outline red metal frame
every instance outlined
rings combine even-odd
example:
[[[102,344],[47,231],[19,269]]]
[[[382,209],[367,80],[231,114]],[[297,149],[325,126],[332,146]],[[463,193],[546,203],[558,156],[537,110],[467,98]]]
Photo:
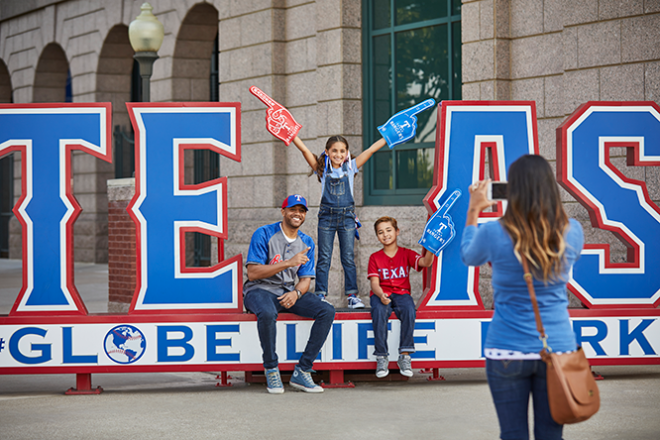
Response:
[[[76,374],[76,388],[70,388],[64,393],[67,395],[80,395],[99,394],[103,392],[103,388],[99,386],[95,389],[90,388],[92,383],[91,378],[91,374],[83,374]]]
[[[320,384],[324,388],[354,388],[355,386],[351,381],[345,382],[344,377],[344,370],[329,370],[329,382],[327,383],[324,382]]]

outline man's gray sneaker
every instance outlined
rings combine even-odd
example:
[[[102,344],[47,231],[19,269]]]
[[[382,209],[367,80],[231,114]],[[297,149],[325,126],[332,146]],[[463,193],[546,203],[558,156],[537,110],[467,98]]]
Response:
[[[411,365],[411,357],[408,355],[401,354],[398,359],[397,363],[399,367],[400,373],[402,375],[408,377],[412,377],[413,373]]]
[[[377,356],[377,362],[376,377],[378,378],[382,378],[386,377],[389,373],[388,364],[389,364],[389,360],[387,356]]]
[[[320,393],[324,391],[324,389],[318,385],[314,383],[310,373],[305,371],[301,370],[299,366],[296,366],[289,382],[291,386],[299,390],[312,393]]]
[[[267,389],[269,393],[280,394],[284,392],[284,389],[279,370],[277,367],[272,369],[266,369],[265,373],[267,384]]]

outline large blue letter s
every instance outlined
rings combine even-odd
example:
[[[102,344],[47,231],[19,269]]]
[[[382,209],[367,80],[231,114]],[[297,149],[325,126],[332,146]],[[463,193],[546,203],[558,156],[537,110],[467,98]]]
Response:
[[[656,307],[660,302],[660,209],[650,198],[645,182],[627,178],[610,161],[610,148],[627,148],[628,166],[660,166],[660,107],[652,102],[635,103],[629,102],[590,102],[583,105],[557,129],[558,180],[589,212],[593,226],[610,231],[627,246],[627,262],[611,263],[608,244],[587,244],[574,267],[569,289],[589,307]]]

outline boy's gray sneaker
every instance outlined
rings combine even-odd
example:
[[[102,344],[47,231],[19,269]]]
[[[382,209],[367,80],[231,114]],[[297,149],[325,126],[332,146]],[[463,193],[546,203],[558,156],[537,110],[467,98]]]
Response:
[[[324,389],[318,385],[314,383],[310,373],[305,371],[301,370],[299,366],[296,366],[289,382],[291,386],[299,390],[312,393],[320,393],[324,391]]]
[[[407,377],[412,377],[413,373],[411,365],[411,357],[408,355],[401,354],[398,359],[397,363],[398,365],[400,370],[400,374]]]
[[[377,362],[376,377],[378,378],[382,378],[386,377],[389,373],[388,364],[389,364],[389,360],[387,356],[377,356]]]
[[[280,394],[284,392],[284,389],[279,370],[276,366],[275,368],[271,369],[266,369],[265,373],[267,384],[267,390],[269,393]]]

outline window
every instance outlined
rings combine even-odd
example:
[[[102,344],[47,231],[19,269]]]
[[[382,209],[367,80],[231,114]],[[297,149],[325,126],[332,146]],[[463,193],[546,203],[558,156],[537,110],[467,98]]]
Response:
[[[14,166],[14,154],[10,154],[0,158],[0,258],[9,258],[9,223],[13,215],[12,209],[14,205],[14,176],[13,172]]]
[[[220,154],[209,150],[194,150],[194,183],[196,184],[205,182],[220,177]],[[210,266],[212,261],[211,254],[211,237],[208,235],[194,232],[194,246],[193,267],[206,267]],[[219,32],[215,37],[210,63],[209,90],[210,90],[209,101],[214,102],[219,102]]]
[[[366,148],[381,136],[376,128],[397,112],[430,98],[440,101],[461,99],[461,0],[363,0],[363,26],[364,144]],[[437,110],[428,110],[417,115],[418,126],[415,139],[392,150],[385,148],[374,155],[364,168],[364,203],[375,205],[420,205],[432,184]]]
[[[67,76],[65,86],[65,102],[73,102],[72,87],[72,79],[70,70],[67,70]]]

